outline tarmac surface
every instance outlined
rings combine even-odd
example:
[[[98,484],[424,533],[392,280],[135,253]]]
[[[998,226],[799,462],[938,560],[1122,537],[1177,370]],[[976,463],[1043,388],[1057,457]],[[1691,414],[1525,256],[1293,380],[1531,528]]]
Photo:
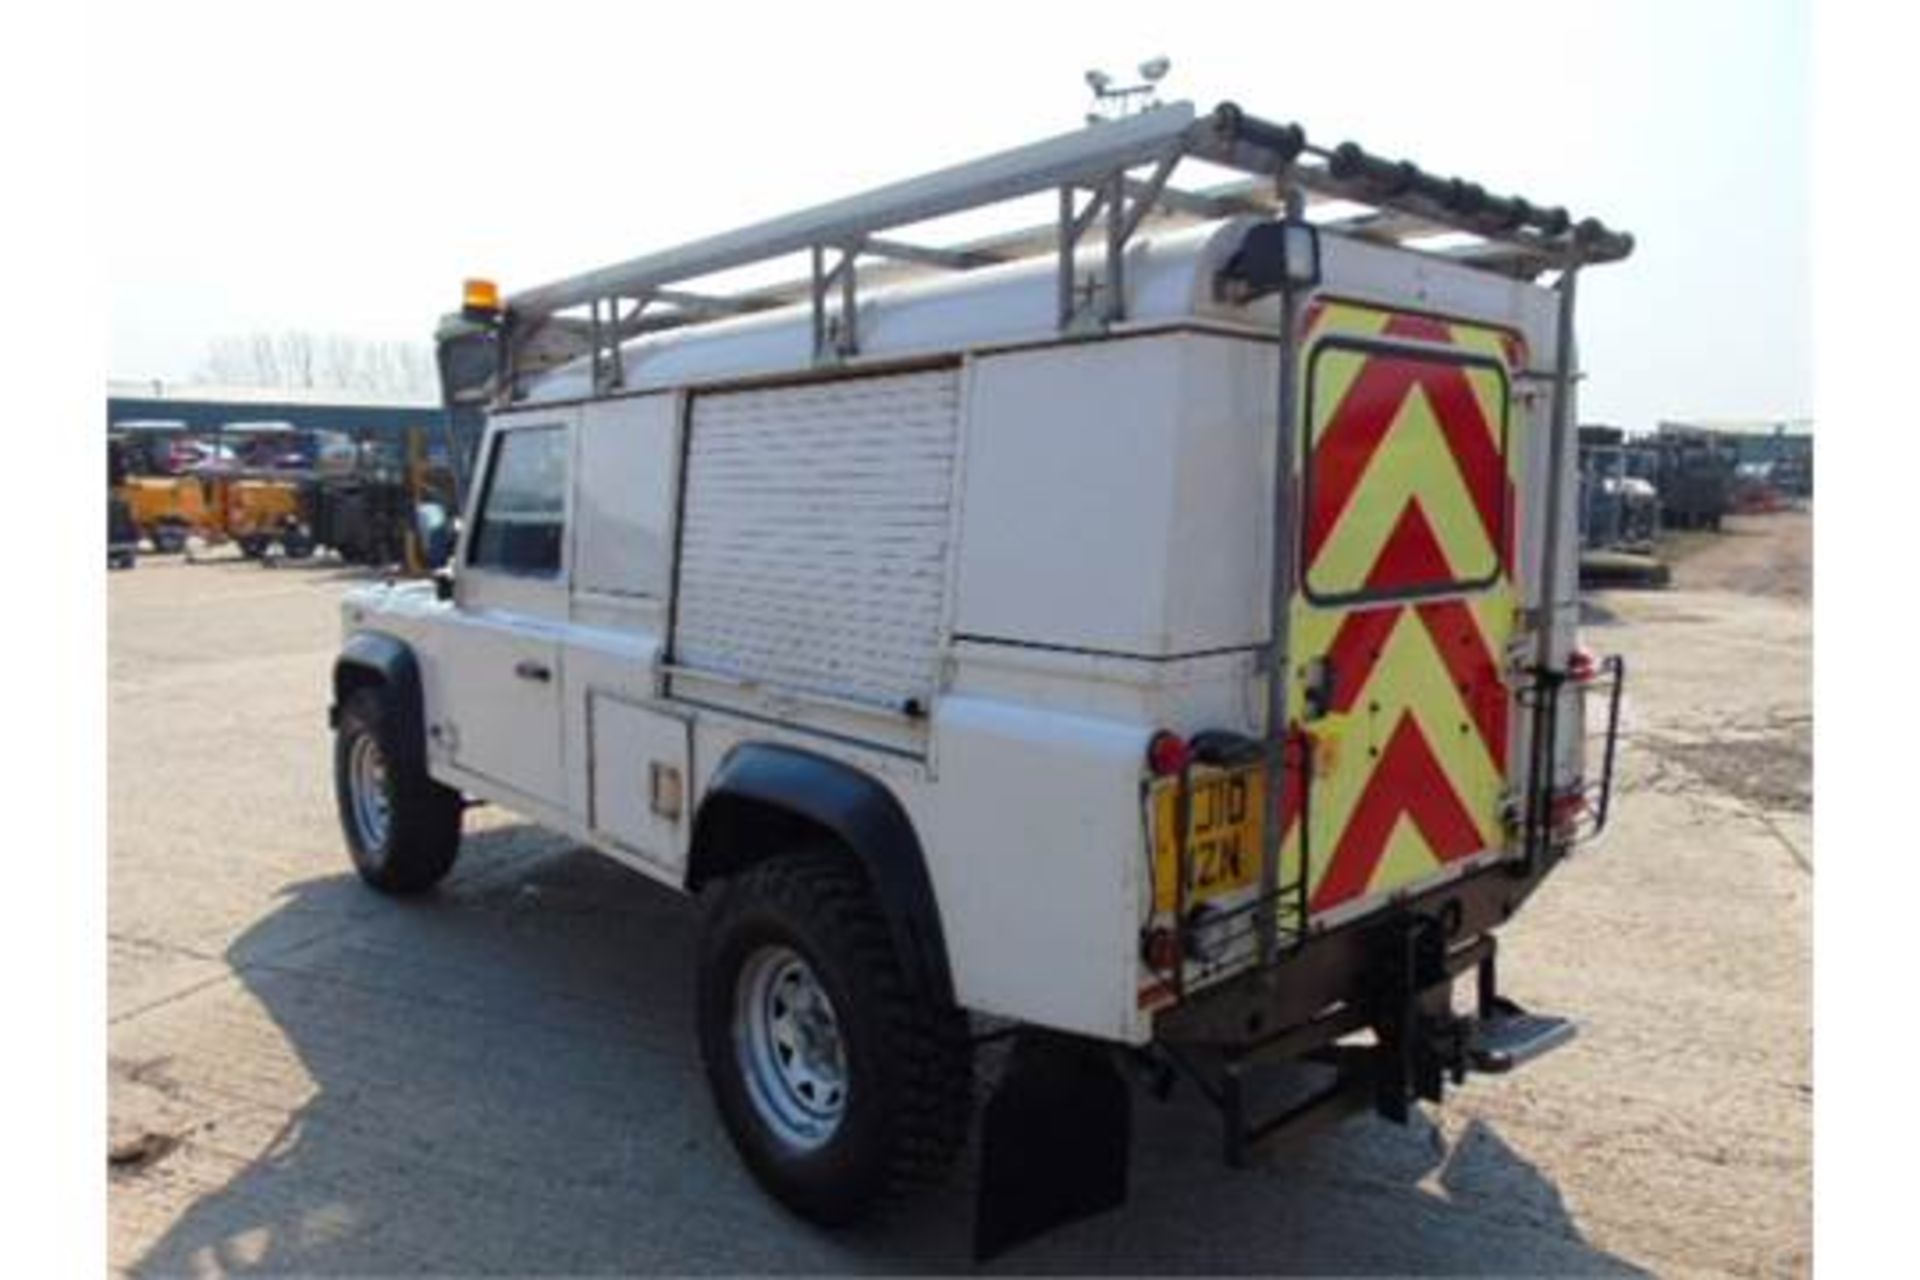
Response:
[[[970,1271],[971,1164],[946,1187],[871,1229],[829,1235],[793,1219],[757,1191],[725,1140],[701,1077],[690,1014],[694,905],[592,854],[489,808],[471,812],[462,861],[439,893],[410,904],[365,891],[349,870],[334,814],[325,708],[344,570],[154,559],[109,577],[110,1265],[143,1276]],[[1523,1003],[1580,1020],[1579,1040],[1511,1077],[1475,1079],[1404,1129],[1364,1116],[1318,1135],[1272,1166],[1238,1173],[1220,1166],[1217,1119],[1190,1090],[1136,1104],[1131,1204],[1027,1245],[986,1268],[998,1272],[1802,1274],[1810,1269],[1811,1111],[1810,515],[1735,520],[1726,538],[1689,545],[1669,591],[1593,597],[1586,643],[1630,662],[1621,788],[1608,837],[1562,868],[1503,936],[1502,982]]]

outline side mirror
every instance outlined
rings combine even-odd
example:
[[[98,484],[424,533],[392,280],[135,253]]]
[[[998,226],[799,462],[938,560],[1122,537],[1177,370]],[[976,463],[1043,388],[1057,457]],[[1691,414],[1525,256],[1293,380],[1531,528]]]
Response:
[[[436,599],[445,602],[451,602],[454,598],[455,577],[451,568],[444,566],[435,570],[432,575]]]

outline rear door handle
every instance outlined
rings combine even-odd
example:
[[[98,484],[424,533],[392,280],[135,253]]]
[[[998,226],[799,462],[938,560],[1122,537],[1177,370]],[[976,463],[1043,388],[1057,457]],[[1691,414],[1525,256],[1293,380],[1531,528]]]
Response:
[[[520,660],[514,667],[515,674],[520,678],[545,683],[551,680],[552,673],[550,668],[544,664],[533,660]]]

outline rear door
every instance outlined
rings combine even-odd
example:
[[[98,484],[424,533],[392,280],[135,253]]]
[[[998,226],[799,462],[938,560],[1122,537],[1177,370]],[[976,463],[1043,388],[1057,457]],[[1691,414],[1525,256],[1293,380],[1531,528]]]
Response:
[[[1523,358],[1518,338],[1495,328],[1327,301],[1310,313],[1301,383],[1304,409],[1297,477],[1301,503],[1299,590],[1293,603],[1289,717],[1310,736],[1313,767],[1308,793],[1288,806],[1285,879],[1295,879],[1304,849],[1309,915],[1330,925],[1394,894],[1500,855],[1504,848],[1514,694],[1506,656],[1516,608],[1517,477],[1521,476],[1524,416],[1513,399],[1513,375]]]

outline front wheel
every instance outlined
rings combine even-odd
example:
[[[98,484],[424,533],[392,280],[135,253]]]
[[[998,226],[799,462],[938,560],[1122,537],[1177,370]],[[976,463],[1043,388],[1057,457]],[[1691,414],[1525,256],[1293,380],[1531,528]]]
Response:
[[[726,883],[708,912],[700,947],[696,1012],[706,1074],[730,1138],[753,1174],[773,1196],[803,1216],[826,1226],[858,1219],[881,1199],[938,1180],[964,1143],[972,1101],[971,1055],[963,1013],[911,987],[892,945],[889,931],[855,861],[839,848],[818,848],[771,858]]]
[[[356,870],[367,883],[387,893],[404,894],[423,892],[444,877],[458,856],[463,806],[460,793],[433,780],[400,734],[389,696],[379,687],[355,690],[343,706],[335,743],[335,781],[339,815]]]

